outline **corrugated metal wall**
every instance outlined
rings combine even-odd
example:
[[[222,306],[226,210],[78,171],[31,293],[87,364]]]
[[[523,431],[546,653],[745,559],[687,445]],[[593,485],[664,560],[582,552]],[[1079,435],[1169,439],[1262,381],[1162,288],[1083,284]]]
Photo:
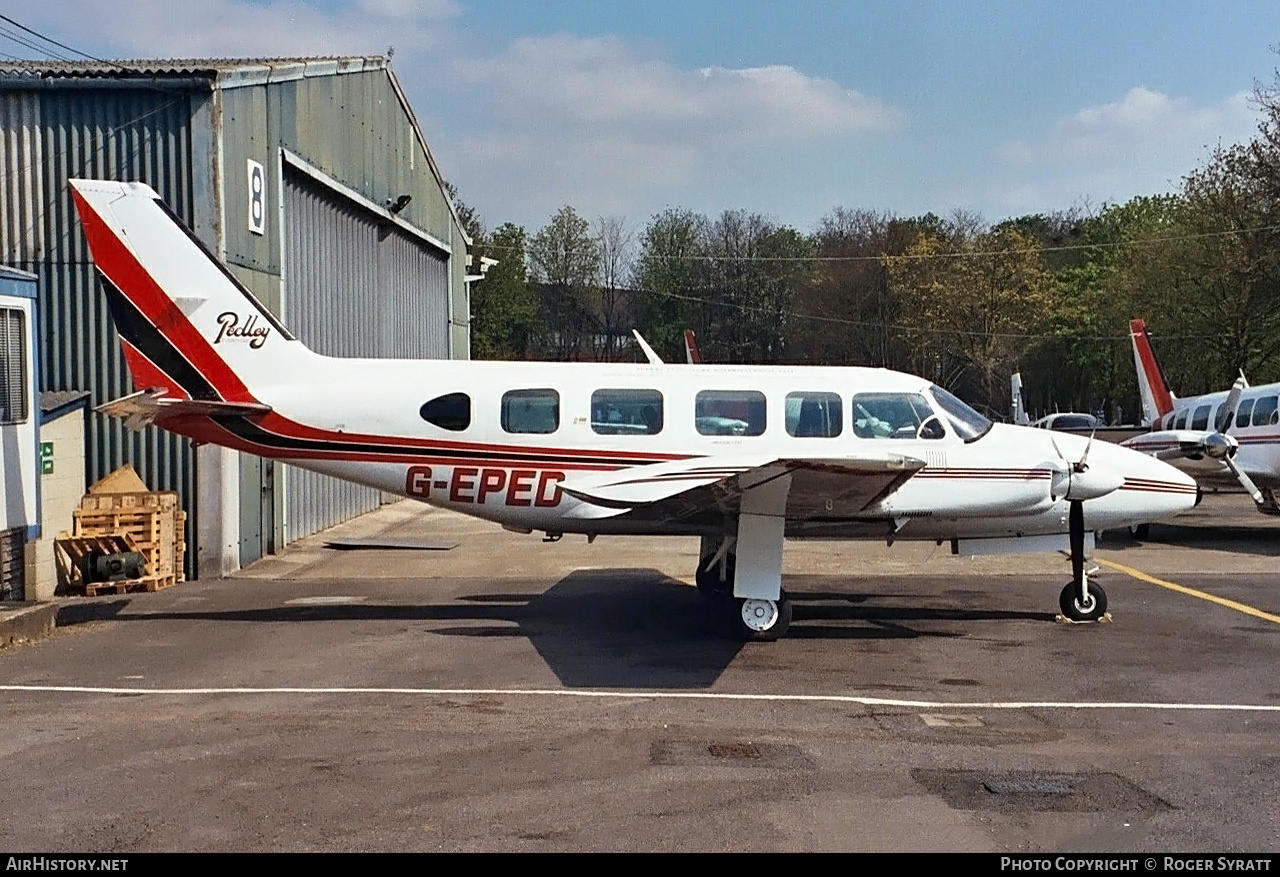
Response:
[[[41,387],[46,390],[88,389],[94,406],[134,391],[127,372],[104,297],[99,289],[66,181],[78,177],[144,181],[154,187],[184,221],[192,225],[192,104],[202,96],[162,89],[98,89],[0,90],[0,262],[35,273],[39,278],[41,318]],[[186,440],[153,428],[136,433],[120,422],[91,412],[87,418],[86,475],[90,484],[128,460],[152,489],[177,491],[189,516],[189,533],[195,532],[194,459]]]
[[[322,355],[346,357],[448,358],[448,261],[427,244],[392,225],[378,222],[375,215],[287,165],[284,174],[284,270],[283,319],[297,338]],[[290,467],[286,479],[285,541],[302,537],[378,506],[379,492]]]

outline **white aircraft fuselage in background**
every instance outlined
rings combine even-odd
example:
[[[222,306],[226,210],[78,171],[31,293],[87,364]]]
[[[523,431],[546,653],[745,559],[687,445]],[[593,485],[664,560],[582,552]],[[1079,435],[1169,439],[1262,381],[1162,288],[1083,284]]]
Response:
[[[1234,389],[1179,399],[1169,388],[1151,345],[1144,321],[1135,318],[1129,325],[1145,421],[1153,430],[1122,443],[1127,447],[1162,457],[1207,487],[1237,489],[1242,485],[1265,514],[1280,514],[1276,491],[1280,491],[1280,383],[1251,386],[1241,376]]]
[[[339,359],[317,355],[291,336],[142,184],[73,180],[76,201],[139,394],[102,407],[139,425],[150,421],[182,435],[260,455],[500,523],[511,529],[559,534],[674,534],[703,536],[698,586],[729,604],[742,636],[770,640],[785,631],[791,612],[781,585],[782,545],[786,535],[947,540],[961,553],[1004,553],[1071,549],[1075,574],[1059,599],[1066,615],[1089,620],[1105,612],[1105,595],[1082,572],[1085,532],[1167,518],[1195,505],[1195,482],[1149,455],[1075,436],[991,423],[955,397],[920,378],[881,369],[699,365],[521,363]]]

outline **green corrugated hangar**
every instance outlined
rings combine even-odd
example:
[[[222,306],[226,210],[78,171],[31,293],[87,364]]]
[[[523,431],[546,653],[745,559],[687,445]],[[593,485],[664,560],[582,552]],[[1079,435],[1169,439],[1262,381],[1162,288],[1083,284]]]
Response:
[[[306,59],[184,60],[76,63],[16,61],[0,65],[0,263],[37,274],[42,318],[39,362],[44,390],[89,390],[94,407],[142,388],[132,387],[66,183],[70,177],[146,181],[298,338],[320,353],[339,356],[469,358],[468,240],[414,115],[385,57]],[[88,420],[86,478],[91,483],[124,463],[131,463],[152,490],[177,490],[188,515],[189,574],[219,577],[293,541],[377,506],[378,492],[217,447],[197,447],[154,427],[137,433],[95,412]]]

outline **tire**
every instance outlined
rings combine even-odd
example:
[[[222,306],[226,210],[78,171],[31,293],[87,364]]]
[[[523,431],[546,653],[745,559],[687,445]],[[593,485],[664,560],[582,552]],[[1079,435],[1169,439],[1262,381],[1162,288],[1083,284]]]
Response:
[[[1107,597],[1105,592],[1100,586],[1090,583],[1088,589],[1089,605],[1082,606],[1077,603],[1075,595],[1076,588],[1075,583],[1071,582],[1064,587],[1060,595],[1060,608],[1063,616],[1074,622],[1081,622],[1098,621],[1107,613]]]
[[[735,599],[733,602],[736,633],[741,640],[749,642],[773,642],[785,635],[792,619],[792,602],[784,590],[778,601]],[[749,614],[754,614],[758,620],[761,612],[767,613],[769,609],[773,610],[772,617],[766,627],[760,627],[759,623],[749,625],[746,620]]]

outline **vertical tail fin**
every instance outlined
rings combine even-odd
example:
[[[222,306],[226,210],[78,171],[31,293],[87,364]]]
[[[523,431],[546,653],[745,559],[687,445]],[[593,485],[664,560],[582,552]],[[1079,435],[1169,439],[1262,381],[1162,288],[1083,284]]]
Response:
[[[92,255],[106,292],[134,382],[142,390],[161,386],[174,398],[243,403],[255,402],[253,387],[278,383],[313,357],[186,227],[147,184],[70,180],[73,194]]]
[[[699,350],[694,332],[690,329],[684,329],[684,337],[686,352],[686,359],[688,364],[699,364],[703,361]]]
[[[1129,322],[1139,389],[1143,410],[1143,424],[1152,424],[1173,410],[1176,397],[1170,390],[1162,370],[1154,354],[1143,319],[1134,319]]]
[[[1025,426],[1030,424],[1030,418],[1026,411],[1023,394],[1023,389],[1020,372],[1016,372],[1011,375],[1011,411],[1013,424]]]

